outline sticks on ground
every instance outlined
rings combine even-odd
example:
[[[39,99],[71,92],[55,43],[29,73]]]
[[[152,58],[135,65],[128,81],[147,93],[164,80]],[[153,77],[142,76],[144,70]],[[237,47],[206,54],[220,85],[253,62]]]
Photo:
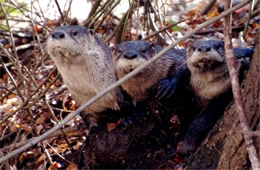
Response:
[[[187,33],[182,37],[172,44],[164,49],[149,60],[119,80],[102,91],[92,98],[87,102],[81,106],[74,112],[66,117],[64,120],[54,127],[48,131],[37,138],[28,143],[22,147],[0,158],[0,163],[1,163],[24,151],[25,150],[35,145],[39,142],[45,139],[53,133],[62,127],[66,123],[81,112],[87,107],[92,104],[110,91],[126,81],[132,77],[136,75],[151,64],[157,60],[168,51],[178,44],[179,43],[190,37],[205,27],[232,13],[233,12],[238,9],[249,3],[252,0],[246,0],[232,8],[227,10],[220,15],[213,18],[201,24],[191,31]]]

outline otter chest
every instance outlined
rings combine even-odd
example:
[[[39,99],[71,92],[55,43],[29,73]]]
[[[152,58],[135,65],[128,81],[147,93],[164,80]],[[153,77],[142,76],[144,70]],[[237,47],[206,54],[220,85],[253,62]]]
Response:
[[[72,93],[74,95],[81,95],[88,96],[92,97],[93,96],[97,93],[99,88],[97,84],[94,76],[93,73],[89,72],[85,69],[87,68],[82,68],[81,66],[75,65],[69,65],[71,66],[63,67],[65,66],[61,67],[58,66],[58,69],[62,77],[64,82],[69,89]]]
[[[198,74],[200,75],[193,75],[191,78],[191,84],[194,91],[199,99],[202,103],[206,103],[210,100],[223,93],[230,87],[230,80],[228,74],[227,75],[223,75],[220,77],[215,77],[210,74],[210,78],[205,75]]]

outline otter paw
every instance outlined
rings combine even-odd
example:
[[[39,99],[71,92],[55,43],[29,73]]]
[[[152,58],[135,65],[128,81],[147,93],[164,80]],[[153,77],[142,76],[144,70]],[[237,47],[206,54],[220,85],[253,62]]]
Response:
[[[174,93],[176,89],[177,85],[177,80],[175,78],[169,79],[166,78],[161,80],[153,86],[153,89],[156,90],[156,97],[160,100],[162,100],[163,98],[167,98],[166,99],[171,97]]]
[[[86,114],[85,112],[80,112],[80,115],[86,125],[89,130],[89,132],[94,131],[95,131],[95,128],[96,130],[98,126],[97,122],[97,118],[94,116],[90,114]]]
[[[118,102],[119,108],[120,106],[120,110],[125,110],[132,109],[134,107],[132,103],[128,101],[120,101],[122,102]]]
[[[92,126],[88,129],[89,133],[89,134],[93,134],[99,132],[101,128],[100,126]]]
[[[196,151],[197,147],[197,146],[194,142],[190,141],[184,140],[181,145],[180,147],[180,151],[179,149],[177,153],[179,156],[186,157],[190,155],[190,154]]]

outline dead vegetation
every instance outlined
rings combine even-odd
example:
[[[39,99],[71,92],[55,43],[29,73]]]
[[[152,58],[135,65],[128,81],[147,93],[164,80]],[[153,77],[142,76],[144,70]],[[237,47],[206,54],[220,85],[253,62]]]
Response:
[[[38,1],[20,3],[9,0],[0,0],[0,130],[0,158],[29,143],[51,129],[78,108],[67,90],[63,85],[62,80],[45,50],[45,41],[52,29],[58,26],[66,24],[80,24],[96,30],[108,45],[112,46],[123,41],[142,39],[166,46],[186,36],[188,32],[196,29],[199,25],[223,13],[225,1],[197,2],[193,1],[161,0],[147,1],[143,0],[121,1],[98,0],[88,2],[93,5],[88,16],[86,13],[82,20],[72,17],[72,10],[73,0],[68,0],[64,9],[59,0],[55,0],[50,6],[51,10],[56,12],[54,17],[48,17],[47,10],[42,8]],[[251,166],[234,106],[228,108],[223,118],[218,123],[204,143],[195,154],[185,160],[174,156],[181,137],[178,121],[173,119],[171,114],[160,110],[160,115],[153,115],[146,105],[138,107],[133,124],[127,127],[123,127],[121,122],[111,122],[107,124],[109,132],[105,126],[98,134],[87,137],[88,132],[79,116],[74,117],[54,133],[41,139],[39,143],[33,143],[30,148],[12,156],[8,161],[1,162],[0,167],[5,169],[14,168],[25,169],[46,168],[63,168],[74,169],[83,167],[88,168],[177,168],[188,166],[188,168],[216,168],[221,169],[250,168]],[[245,5],[233,13],[232,24],[232,36],[234,41],[233,46],[239,46],[243,45],[255,47],[256,51],[252,64],[243,85],[243,92],[245,107],[248,112],[249,123],[252,130],[259,130],[259,83],[259,44],[255,45],[259,39],[259,5],[251,10],[250,5]],[[195,33],[191,35],[195,38],[213,36],[224,40],[224,29],[223,20],[218,20]],[[191,37],[177,46],[186,48]],[[116,12],[118,8],[127,8],[120,15]],[[253,140],[257,143],[259,137],[254,136]],[[259,142],[258,141],[257,152],[259,157]]]

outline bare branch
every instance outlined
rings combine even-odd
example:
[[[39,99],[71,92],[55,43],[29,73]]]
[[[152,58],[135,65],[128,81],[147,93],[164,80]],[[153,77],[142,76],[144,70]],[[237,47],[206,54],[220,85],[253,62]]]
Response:
[[[59,4],[57,0],[55,0],[56,5],[61,16],[61,18],[64,24],[65,24],[65,22],[64,17]]]
[[[0,163],[1,163],[24,151],[25,150],[35,145],[39,142],[45,139],[50,135],[59,129],[66,123],[81,112],[87,107],[115,88],[132,77],[136,75],[142,70],[157,60],[168,51],[178,44],[179,43],[190,37],[194,34],[202,29],[207,26],[226,16],[250,2],[252,0],[246,0],[232,8],[227,10],[218,16],[215,17],[201,24],[191,31],[187,33],[181,38],[177,40],[169,46],[164,49],[149,60],[122,78],[99,93],[84,104],[77,109],[76,111],[69,115],[59,124],[40,136],[33,140],[28,143],[22,147],[0,158]]]
[[[213,6],[216,2],[216,0],[211,0],[207,5],[200,13],[202,15],[206,14]]]

